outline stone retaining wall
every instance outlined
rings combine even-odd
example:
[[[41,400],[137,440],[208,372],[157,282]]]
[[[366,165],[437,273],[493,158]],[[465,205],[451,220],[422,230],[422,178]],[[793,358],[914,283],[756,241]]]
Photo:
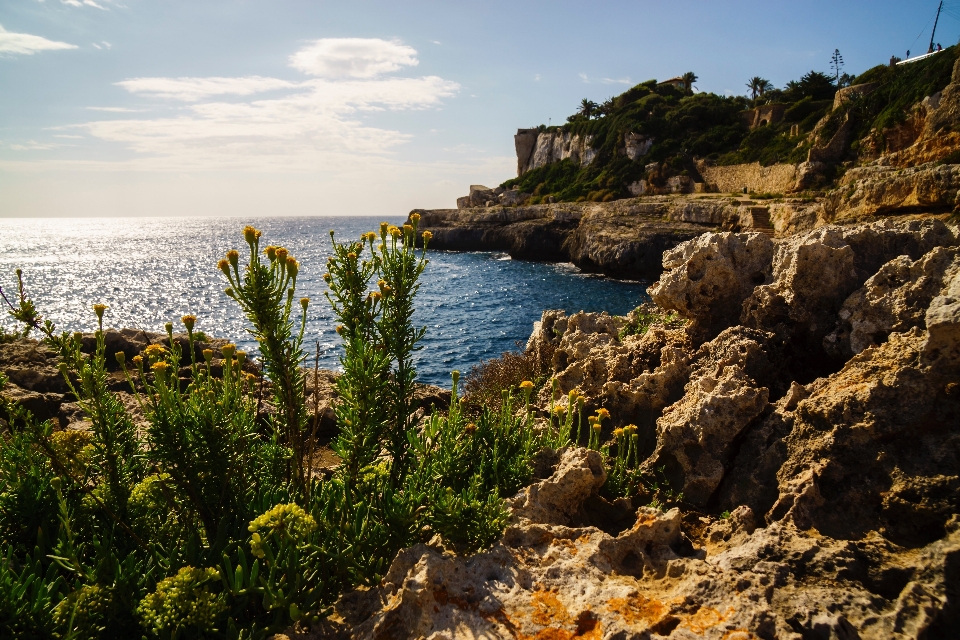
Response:
[[[792,164],[780,164],[764,167],[757,163],[727,166],[710,166],[698,162],[698,169],[705,182],[709,185],[711,190],[722,193],[741,192],[745,186],[750,192],[765,193],[785,193],[793,189],[797,175],[797,166]]]

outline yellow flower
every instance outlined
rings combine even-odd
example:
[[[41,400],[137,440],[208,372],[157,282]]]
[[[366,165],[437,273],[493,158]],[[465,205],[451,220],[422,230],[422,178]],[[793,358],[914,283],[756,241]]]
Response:
[[[385,244],[382,243],[378,245],[378,249],[381,253],[382,252],[386,249]]]
[[[309,304],[310,300],[308,297],[302,297],[300,300],[300,304],[304,312],[307,308]]]
[[[592,426],[592,428],[593,430],[598,433],[601,431],[601,427],[602,428],[600,423],[597,423]]]
[[[413,226],[409,224],[404,224],[403,227],[403,231],[406,233],[413,233]]]
[[[122,366],[125,362],[125,354],[123,351],[120,351],[116,352],[114,357],[118,364]]]
[[[164,356],[166,349],[162,345],[156,344],[151,344],[145,348],[143,353],[149,358],[152,359],[162,358]]]
[[[248,225],[244,227],[243,232],[244,237],[247,243],[252,244],[255,240],[259,239],[262,232],[253,227]]]
[[[353,252],[349,252],[346,257],[350,260],[354,260],[357,258],[357,254]]]
[[[638,427],[634,424],[629,424],[624,427],[624,431],[631,433],[635,433],[637,431]]]
[[[604,408],[602,408],[597,411],[597,415],[600,420],[607,419],[611,416],[608,410]]]
[[[224,358],[231,359],[236,351],[236,345],[231,343],[224,345],[221,349]]]
[[[418,213],[412,213],[410,216],[410,220],[415,224],[419,222],[422,216]]]
[[[422,235],[422,237],[427,243],[431,238],[432,240],[433,234],[429,231],[424,231]]]
[[[567,409],[566,405],[560,404],[556,404],[553,409],[554,413],[554,414],[559,415],[566,413]]]
[[[242,366],[245,361],[247,354],[243,350],[238,350],[235,355],[237,360],[238,366]]]
[[[132,358],[132,362],[138,367],[142,364],[143,360],[142,356],[138,355],[137,355]]]
[[[375,300],[381,300],[383,296],[382,295],[379,291],[373,291],[368,294],[370,298],[374,299]]]
[[[158,380],[162,381],[165,379],[166,375],[171,368],[169,364],[163,361],[160,361],[153,364],[151,368]]]
[[[188,314],[181,317],[181,321],[188,331],[192,331],[197,319],[195,315]]]
[[[234,250],[229,250],[226,255],[228,262],[235,267],[238,263],[239,255],[238,251]]]
[[[388,231],[389,231],[390,235],[394,237],[395,238],[399,238],[403,233],[399,228],[395,226],[391,226]]]
[[[277,260],[281,261],[281,263],[285,262],[289,252],[286,248],[282,247],[276,247],[275,253]]]
[[[464,430],[467,435],[472,435],[475,433],[476,429],[477,428],[475,423],[469,423],[465,426]]]
[[[287,270],[291,277],[296,277],[298,273],[299,269],[299,263],[296,259],[292,257],[287,257],[286,262]]]
[[[316,521],[298,505],[290,503],[288,504],[278,504],[249,523],[248,529],[251,533],[251,549],[254,555],[262,558],[264,554],[262,547],[262,538],[259,532],[264,529],[266,535],[276,534],[296,542],[303,540],[311,532],[316,529]]]
[[[205,360],[209,363],[212,359],[214,354],[213,350],[208,348],[208,349],[203,349],[202,354]]]
[[[272,245],[265,247],[264,252],[267,256],[271,262],[275,261],[277,248]]]
[[[386,234],[388,231],[390,226],[388,222],[381,222],[380,226],[380,230],[381,234]]]
[[[530,392],[534,388],[534,384],[530,380],[526,380],[520,383],[519,388],[525,392]]]
[[[598,418],[595,416],[589,416],[588,419],[588,424],[592,425],[598,422]]]
[[[337,334],[342,335],[344,328],[342,325],[337,325],[339,326],[336,326],[335,330]]]
[[[154,592],[149,594],[141,601],[136,610],[145,626],[157,635],[164,635],[164,631],[180,630],[191,627],[206,631],[211,630],[219,617],[226,609],[226,605],[222,598],[210,590],[209,583],[221,580],[219,572],[215,568],[199,569],[188,566],[180,569],[176,575],[164,579],[159,582]]]
[[[220,259],[217,264],[218,268],[227,275],[229,276],[230,274],[228,261],[225,259]]]
[[[613,433],[616,438],[618,438],[622,436],[625,430],[621,428],[617,428],[616,430],[615,428]]]
[[[105,310],[108,308],[107,305],[101,304],[94,304],[93,309],[98,318],[98,319],[102,320],[103,315]]]
[[[229,287],[225,289],[224,288],[224,293],[230,297],[235,299],[235,293],[233,289],[234,288]]]
[[[330,273],[325,273],[323,276],[323,280],[328,283],[330,283],[332,279],[332,277]]]

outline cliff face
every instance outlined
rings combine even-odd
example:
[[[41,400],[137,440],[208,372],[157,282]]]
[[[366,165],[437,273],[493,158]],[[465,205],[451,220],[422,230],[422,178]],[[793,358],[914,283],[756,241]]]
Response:
[[[729,199],[710,199],[656,197],[618,200],[606,203],[562,203],[509,207],[493,206],[452,210],[415,210],[421,217],[420,226],[432,232],[431,247],[442,250],[475,251],[503,251],[518,259],[572,262],[582,270],[625,279],[655,279],[662,270],[661,259],[662,252],[713,228],[757,228],[772,233],[765,208]]]
[[[537,129],[520,129],[515,136],[515,145],[518,161],[518,176],[537,168],[569,158],[580,166],[586,166],[592,163],[596,157],[596,152],[591,145],[594,137],[587,135],[582,137],[578,135],[560,131],[554,132],[542,132]]]
[[[599,314],[546,312],[526,347],[534,357],[545,357],[563,393],[575,388],[587,396],[585,413],[604,406],[612,415],[600,438],[606,441],[613,427],[636,424],[643,468],[682,495],[674,509],[657,508],[650,493],[610,502],[597,493],[607,479],[600,452],[574,447],[548,454],[542,478],[510,500],[511,520],[501,540],[488,551],[464,559],[435,542],[400,552],[379,588],[347,595],[335,606],[344,637],[633,638],[954,638],[960,616],[960,406],[960,241],[957,231],[934,219],[823,228],[782,240],[751,233],[708,233],[664,254],[665,274],[651,290],[660,312],[673,311],[686,323],[656,323],[640,336],[621,334],[629,319]],[[545,413],[552,403],[549,384],[535,401]]]

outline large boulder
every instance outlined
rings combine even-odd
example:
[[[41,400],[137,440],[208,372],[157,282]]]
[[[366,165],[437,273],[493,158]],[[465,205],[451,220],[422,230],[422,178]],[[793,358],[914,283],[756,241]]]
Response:
[[[663,309],[672,310],[693,321],[694,329],[711,336],[736,322],[739,317],[741,304],[757,286],[769,281],[771,273],[771,261],[774,249],[773,241],[766,235],[757,233],[708,233],[664,253],[663,264],[665,271],[658,282],[648,289],[653,301]]]

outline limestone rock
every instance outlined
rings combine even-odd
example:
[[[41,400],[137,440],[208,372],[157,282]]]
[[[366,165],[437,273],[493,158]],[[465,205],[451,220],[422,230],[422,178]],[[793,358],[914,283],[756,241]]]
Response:
[[[606,480],[607,476],[601,455],[597,451],[576,448],[563,451],[556,470],[550,478],[527,487],[510,503],[513,517],[523,522],[569,525],[585,501],[597,492]]]
[[[928,336],[924,346],[925,357],[930,360],[942,359],[955,365],[960,365],[960,273],[954,271],[952,277],[942,293],[931,301],[925,316],[925,322],[928,332]],[[956,393],[956,385],[953,392]]]
[[[677,311],[682,317],[692,319],[696,328],[713,335],[737,321],[741,304],[757,286],[769,280],[774,244],[768,236],[755,233],[712,233],[703,235],[663,254],[665,274],[648,290],[654,302],[662,308]]]
[[[918,166],[903,168],[874,165],[850,169],[844,176],[839,187],[828,195],[824,204],[826,215],[829,219],[838,222],[864,219],[881,214],[898,214],[919,212],[930,213],[953,212],[958,206],[958,194],[960,190],[960,165],[929,163]]]
[[[758,286],[744,302],[741,324],[773,332],[791,341],[795,360],[799,369],[811,368],[815,374],[828,373],[839,366],[823,349],[823,339],[835,329],[842,303],[885,263],[903,254],[915,260],[937,246],[956,246],[957,239],[949,228],[938,220],[914,220],[902,221],[884,220],[854,227],[824,227],[801,235],[778,241],[772,265],[772,282]]]
[[[879,271],[868,279],[862,288],[853,293],[844,303],[839,313],[840,327],[824,339],[824,349],[835,354],[841,353],[848,356],[859,353],[869,346],[882,343],[891,332],[906,332],[913,327],[925,328],[925,313],[932,300],[960,270],[960,248],[936,247],[916,262],[905,256],[899,256],[881,267]]]
[[[643,466],[652,473],[662,468],[673,490],[682,492],[686,503],[703,506],[721,483],[732,454],[732,445],[744,429],[767,408],[769,389],[757,383],[756,378],[769,378],[771,366],[767,353],[769,335],[739,327],[726,330],[711,342],[703,345],[693,359],[690,377],[681,400],[667,408],[657,423],[657,448]]]

